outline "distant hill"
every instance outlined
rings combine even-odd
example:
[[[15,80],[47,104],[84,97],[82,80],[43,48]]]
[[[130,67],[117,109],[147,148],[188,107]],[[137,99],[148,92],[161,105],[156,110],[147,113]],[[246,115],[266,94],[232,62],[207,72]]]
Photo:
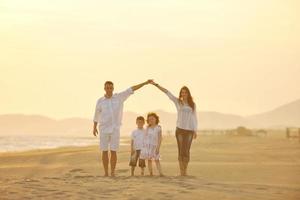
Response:
[[[206,112],[202,111],[197,113],[199,124],[199,129],[226,129],[235,128],[238,126],[245,126],[251,128],[283,128],[288,126],[291,127],[300,127],[300,99],[290,103],[280,106],[270,111],[259,114],[244,117],[239,115],[227,114],[216,112]],[[165,129],[173,129],[174,125],[176,122],[176,113],[170,113],[159,110],[158,112],[161,117]]]
[[[249,125],[249,126],[258,127],[278,127],[291,126],[295,126],[300,127],[300,99],[284,105],[283,105],[272,110],[271,111],[255,115],[250,116],[246,118]]]
[[[92,119],[78,118],[69,118],[61,120],[57,120],[47,117],[39,115],[7,114],[5,115],[0,115],[0,135],[24,135],[28,134],[33,135],[42,135],[81,136],[91,136],[92,123]],[[199,124],[199,129],[222,129],[235,128],[238,126],[246,126],[252,128],[283,128],[287,126],[293,126],[300,127],[300,98],[299,100],[283,105],[268,112],[245,117],[237,115],[219,113],[217,112],[199,112],[197,113]],[[176,113],[171,113],[160,110],[155,111],[159,114],[163,130],[174,130],[176,125]],[[135,128],[135,119],[138,114],[131,112],[124,112],[123,119],[122,134],[127,135]]]
[[[81,135],[87,131],[91,124],[90,120],[82,118],[69,118],[61,120],[57,120],[49,118],[44,116],[38,115],[34,115],[12,114],[5,115],[0,115],[0,135],[23,135],[27,134],[34,135],[61,135],[61,133],[66,133],[70,135],[74,134]]]

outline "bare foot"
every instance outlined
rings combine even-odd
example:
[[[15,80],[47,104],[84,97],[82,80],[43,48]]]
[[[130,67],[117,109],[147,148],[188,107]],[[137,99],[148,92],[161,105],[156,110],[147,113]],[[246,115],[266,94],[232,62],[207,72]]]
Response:
[[[112,171],[111,173],[111,177],[115,177],[115,172]]]

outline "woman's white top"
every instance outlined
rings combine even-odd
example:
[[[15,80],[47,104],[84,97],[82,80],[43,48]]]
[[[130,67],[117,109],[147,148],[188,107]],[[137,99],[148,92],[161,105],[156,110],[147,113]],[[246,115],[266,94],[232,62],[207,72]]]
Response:
[[[177,127],[183,129],[188,130],[197,131],[198,125],[197,119],[196,104],[194,110],[187,104],[183,103],[183,104],[180,103],[178,98],[168,91],[167,90],[166,94],[174,103],[176,107],[177,111]]]

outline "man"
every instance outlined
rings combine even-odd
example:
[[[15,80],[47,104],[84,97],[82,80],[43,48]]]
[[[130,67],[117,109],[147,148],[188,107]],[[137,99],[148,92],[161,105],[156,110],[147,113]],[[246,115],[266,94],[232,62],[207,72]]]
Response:
[[[105,173],[104,176],[108,176],[108,166],[110,160],[111,170],[111,176],[115,176],[115,170],[117,159],[117,151],[119,147],[120,134],[120,130],[123,112],[123,104],[126,99],[135,91],[139,89],[145,85],[150,83],[153,80],[149,80],[142,83],[131,87],[128,89],[120,93],[113,94],[114,86],[111,81],[106,81],[104,85],[105,95],[97,101],[94,118],[93,133],[94,136],[97,136],[98,132],[97,128],[97,124],[99,124],[100,138],[100,148],[102,151],[102,161]],[[108,152],[110,149],[110,158],[109,160]]]

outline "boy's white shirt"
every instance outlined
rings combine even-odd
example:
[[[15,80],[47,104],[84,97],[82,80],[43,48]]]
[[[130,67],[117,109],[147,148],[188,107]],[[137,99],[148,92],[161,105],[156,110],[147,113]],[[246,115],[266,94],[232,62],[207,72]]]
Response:
[[[138,129],[134,129],[136,130],[132,131],[131,135],[131,139],[133,140],[133,146],[134,150],[141,150],[143,146],[145,132],[146,130],[144,128],[142,129],[137,128]]]

